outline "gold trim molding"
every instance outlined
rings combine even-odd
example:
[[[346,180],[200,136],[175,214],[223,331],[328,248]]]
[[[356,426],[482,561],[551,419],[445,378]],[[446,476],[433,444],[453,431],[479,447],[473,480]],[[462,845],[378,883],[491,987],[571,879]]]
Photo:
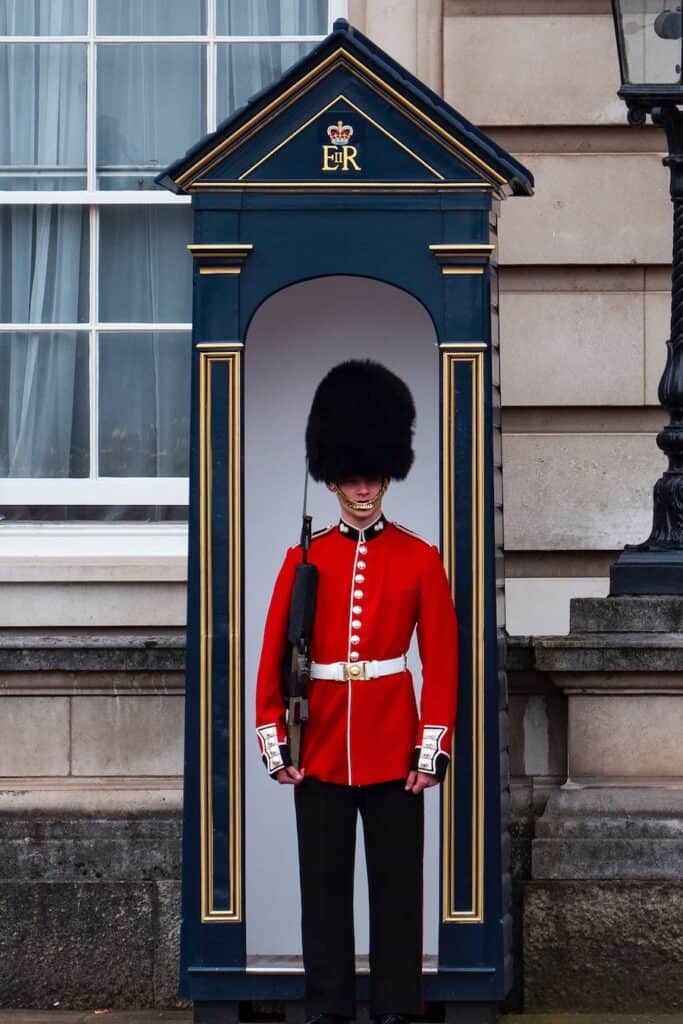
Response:
[[[456,856],[454,836],[456,758],[451,757],[451,767],[442,786],[442,922],[447,923],[484,923],[484,683],[485,679],[484,640],[484,347],[474,344],[470,346],[449,345],[442,348],[442,439],[443,461],[442,519],[444,532],[442,540],[444,563],[455,599],[456,563],[456,547],[455,526],[458,495],[455,491],[455,457],[456,371],[459,365],[469,366],[471,371],[471,467],[472,489],[471,527],[472,621],[471,650],[472,666],[472,762],[471,766],[472,786],[471,852],[472,868],[470,905],[467,909],[457,909],[455,896]]]
[[[222,243],[200,244],[195,243],[187,246],[187,247],[198,267],[200,275],[239,275],[244,264],[253,251],[253,245],[249,243]]]
[[[242,768],[241,645],[242,623],[241,592],[242,565],[241,524],[241,396],[240,369],[242,346],[223,343],[218,347],[206,343],[199,346],[199,443],[200,513],[199,530],[200,560],[199,572],[200,652],[200,885],[202,922],[239,922],[243,919],[242,896]],[[211,431],[213,374],[216,364],[225,365],[228,376],[228,402],[223,414],[227,417],[226,432],[228,449],[227,520],[229,570],[227,574],[227,611],[230,628],[227,635],[229,742],[228,764],[229,874],[229,908],[216,910],[214,903],[212,752],[212,694],[214,682],[212,660],[213,634],[212,491],[212,438]],[[216,680],[217,685],[226,685],[226,681]]]
[[[441,266],[441,272],[445,275],[481,275],[485,273],[486,265],[492,258],[496,246],[492,244],[456,243],[429,244],[429,250]]]
[[[357,192],[382,190],[388,192],[419,190],[435,191],[448,190],[470,190],[489,191],[494,187],[485,181],[453,182],[440,181],[406,182],[341,181],[334,182],[314,181],[260,181],[256,182],[238,181],[218,181],[198,182],[191,187],[194,192],[203,189],[214,192],[228,191],[238,189],[249,189],[267,191],[312,191],[333,192],[340,189],[352,189]]]

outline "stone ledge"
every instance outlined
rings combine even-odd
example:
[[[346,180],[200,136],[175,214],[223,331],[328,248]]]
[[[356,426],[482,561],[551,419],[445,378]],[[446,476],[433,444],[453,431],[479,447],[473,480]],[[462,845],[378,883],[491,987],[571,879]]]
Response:
[[[680,880],[683,875],[683,786],[666,788],[649,787],[572,787],[560,789],[550,795],[544,814],[537,820],[532,848],[532,876],[535,880],[614,879],[639,879]]]
[[[182,812],[182,778],[177,776],[159,777],[132,777],[3,778],[0,782],[0,819],[7,816],[48,818],[53,815],[87,818],[126,818],[179,816]]]
[[[547,839],[536,838],[532,844],[532,875],[535,880],[621,880],[625,878],[637,880],[669,880],[678,882],[683,876],[683,835],[676,838],[651,837],[647,839],[635,838],[608,838],[600,836],[601,822],[594,824],[594,837],[589,839],[571,837]]]
[[[668,596],[625,596],[616,598],[573,598],[570,605],[571,633],[597,633],[634,632],[640,634],[649,632],[662,633],[683,633],[683,601],[680,597]]]
[[[142,632],[113,630],[53,632],[25,630],[0,633],[0,672],[79,672],[116,671],[183,672],[185,667],[185,630]]]
[[[520,672],[532,670],[534,667],[534,655],[533,638],[528,636],[508,636],[506,642],[506,658],[505,667],[508,672]]]
[[[187,583],[187,556],[156,556],[140,557],[81,555],[75,554],[69,559],[53,557],[40,560],[35,557],[4,557],[0,562],[0,584],[7,584],[31,582],[50,583],[93,583],[98,582],[111,583],[120,582]]]
[[[566,637],[542,637],[534,640],[535,668],[547,672],[665,672],[678,673],[683,672],[683,633],[609,633],[598,633],[571,634]]]
[[[180,875],[180,852],[181,822],[179,817],[99,820],[81,818],[57,819],[24,818],[17,816],[0,817],[0,878],[12,882],[122,881],[145,881],[163,879],[177,879]]]

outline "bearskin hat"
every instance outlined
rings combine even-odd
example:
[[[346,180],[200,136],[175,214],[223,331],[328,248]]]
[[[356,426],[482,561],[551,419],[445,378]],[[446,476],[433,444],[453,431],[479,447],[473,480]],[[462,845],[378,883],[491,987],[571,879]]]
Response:
[[[368,359],[346,361],[332,368],[319,384],[314,396],[306,430],[306,451],[310,473],[314,480],[338,483],[353,476],[401,480],[405,478],[413,462],[412,437],[415,418],[415,406],[410,390],[402,379],[381,364]]]

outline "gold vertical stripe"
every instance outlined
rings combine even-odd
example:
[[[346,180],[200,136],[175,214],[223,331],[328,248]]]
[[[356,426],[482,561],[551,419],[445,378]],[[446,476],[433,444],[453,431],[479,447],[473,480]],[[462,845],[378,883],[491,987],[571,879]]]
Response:
[[[455,362],[444,353],[442,357],[442,546],[445,569],[450,583],[452,595],[455,601],[455,533],[454,496],[454,412],[453,403],[455,391],[454,374]],[[456,760],[454,754],[454,742],[453,738],[450,765],[441,791],[442,819],[442,920],[447,922],[454,890],[453,867],[454,863],[453,814]]]
[[[206,471],[207,434],[206,423],[206,386],[207,366],[205,358],[200,357],[199,366],[200,391],[199,398],[199,421],[200,443],[199,470],[199,542],[200,546],[199,587],[200,610],[199,643],[200,671],[200,824],[200,889],[201,917],[203,921],[208,911],[208,900],[207,885],[209,873],[206,867],[207,849],[206,824],[208,819],[206,765],[207,761],[206,748],[206,721],[207,705],[205,689],[207,682],[206,655],[206,604],[205,591],[207,531],[206,526],[206,506],[208,494]]]
[[[484,686],[485,672],[484,649],[484,412],[484,352],[480,349],[444,348],[442,355],[443,416],[442,421],[442,468],[443,490],[442,500],[444,564],[455,596],[455,517],[458,496],[454,494],[456,382],[457,363],[470,365],[471,379],[471,458],[472,492],[471,527],[472,551],[472,780],[472,847],[471,906],[466,909],[457,909],[455,895],[455,853],[454,838],[455,758],[442,788],[442,918],[443,922],[480,923],[484,921]]]
[[[242,572],[241,527],[241,501],[240,372],[241,344],[199,350],[200,496],[200,869],[201,921],[206,922],[237,922],[242,920],[242,833],[241,810],[242,780],[241,767],[242,723],[241,635],[242,629],[241,587]],[[212,447],[211,424],[213,369],[217,363],[225,364],[228,377],[227,441],[229,465],[228,476],[228,549],[230,561],[227,587],[229,628],[227,638],[226,663],[228,667],[228,711],[230,718],[228,765],[230,776],[228,794],[228,860],[230,897],[228,909],[215,909],[214,902],[213,798],[211,771],[212,757],[212,696],[213,590],[211,502],[212,492]]]

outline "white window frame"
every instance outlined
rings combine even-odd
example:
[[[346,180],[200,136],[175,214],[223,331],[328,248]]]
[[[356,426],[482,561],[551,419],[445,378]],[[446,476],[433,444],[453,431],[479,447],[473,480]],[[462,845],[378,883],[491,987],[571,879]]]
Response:
[[[98,472],[98,337],[101,332],[139,331],[152,332],[191,331],[191,323],[112,323],[99,321],[99,210],[104,205],[189,205],[190,197],[173,195],[166,191],[98,190],[96,156],[97,46],[111,44],[156,44],[193,43],[205,46],[206,86],[206,132],[216,129],[216,46],[227,43],[317,43],[323,36],[231,36],[216,34],[216,0],[206,0],[206,35],[156,36],[122,35],[96,35],[96,0],[88,0],[88,33],[83,35],[35,36],[0,36],[0,43],[25,44],[65,43],[86,45],[86,189],[70,191],[0,191],[0,205],[76,205],[89,208],[89,320],[82,323],[0,324],[0,334],[26,332],[77,331],[88,336],[90,395],[90,476],[86,478],[4,478],[0,480],[1,501],[3,505],[139,505],[185,505],[188,501],[188,478],[99,477]],[[91,525],[55,523],[5,523],[0,531],[0,558],[15,549],[19,537],[37,531],[41,537],[52,531],[56,540],[92,533]],[[328,32],[336,18],[347,16],[348,0],[328,0]],[[138,530],[141,524],[98,524],[97,537],[113,530],[122,536],[131,526]],[[161,530],[164,536],[169,536],[169,524],[146,524],[147,530]],[[185,536],[186,526],[180,525],[170,531],[179,540]],[[60,544],[60,555],[68,554]]]

